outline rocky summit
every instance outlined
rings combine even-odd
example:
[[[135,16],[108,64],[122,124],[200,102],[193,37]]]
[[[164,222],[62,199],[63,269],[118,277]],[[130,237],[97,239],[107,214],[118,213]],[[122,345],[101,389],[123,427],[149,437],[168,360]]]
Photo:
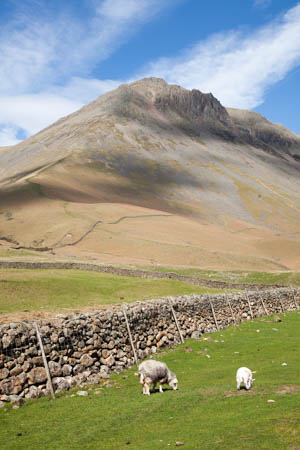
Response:
[[[16,146],[0,148],[0,255],[21,254],[24,250],[48,257],[91,259],[107,263],[171,264],[214,268],[283,270],[300,268],[300,137],[278,124],[273,124],[255,112],[223,107],[213,95],[168,84],[163,79],[147,78],[128,84],[124,84]]]

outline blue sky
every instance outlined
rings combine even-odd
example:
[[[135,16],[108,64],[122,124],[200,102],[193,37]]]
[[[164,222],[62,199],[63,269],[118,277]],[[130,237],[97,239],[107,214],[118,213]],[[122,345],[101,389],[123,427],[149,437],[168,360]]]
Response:
[[[0,145],[11,145],[39,131],[61,117],[70,113],[122,83],[148,76],[157,76],[190,89],[196,88],[204,92],[212,92],[224,106],[256,110],[273,122],[281,123],[300,135],[299,111],[300,93],[300,1],[295,0],[52,0],[0,0]]]

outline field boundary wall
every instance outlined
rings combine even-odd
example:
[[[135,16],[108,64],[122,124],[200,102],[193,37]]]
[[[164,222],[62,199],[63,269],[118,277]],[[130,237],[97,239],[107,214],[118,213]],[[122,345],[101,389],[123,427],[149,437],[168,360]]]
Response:
[[[7,269],[56,269],[81,270],[112,274],[119,276],[137,277],[141,278],[160,279],[169,279],[186,282],[196,285],[210,287],[220,289],[226,289],[249,290],[255,288],[263,289],[267,288],[265,284],[253,284],[228,282],[181,275],[174,272],[158,272],[129,268],[121,268],[108,265],[103,265],[87,263],[63,262],[45,262],[7,261],[2,260],[0,263],[0,268]],[[283,286],[276,284],[267,286],[270,288],[277,288]]]

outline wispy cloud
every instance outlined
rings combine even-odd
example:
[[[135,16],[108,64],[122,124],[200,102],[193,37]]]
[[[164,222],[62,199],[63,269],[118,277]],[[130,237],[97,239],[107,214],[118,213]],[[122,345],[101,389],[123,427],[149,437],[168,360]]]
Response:
[[[270,6],[272,1],[273,0],[254,0],[253,5],[257,8],[264,9]]]
[[[10,126],[4,126],[1,128],[0,135],[0,146],[7,146],[14,145],[20,142],[20,139],[17,138],[18,130],[17,128]]]
[[[51,94],[69,99],[76,99],[76,101],[82,104],[85,104],[92,101],[97,97],[108,91],[112,90],[118,87],[121,81],[113,80],[101,80],[93,78],[73,77],[63,86],[53,86],[48,90]]]
[[[41,8],[39,14],[31,9],[16,13],[15,20],[1,27],[0,36],[0,92],[30,92],[45,88],[50,84],[65,82],[69,77],[89,74],[93,67],[105,59],[135,32],[142,23],[150,19],[164,6],[157,0],[98,0],[86,3],[93,6],[88,16],[81,18],[72,11],[61,8],[55,13],[49,14]]]
[[[120,84],[118,81],[106,80],[89,79],[74,77],[65,86],[50,86],[49,90],[31,94],[4,96],[0,97],[0,145],[12,145],[21,141],[18,137],[19,129],[22,129],[24,137],[28,137],[46,127],[60,118],[64,116],[68,115],[77,110],[85,104],[95,99],[95,97],[115,88]]]
[[[205,92],[211,92],[225,105],[240,108],[254,108],[263,102],[265,94],[268,88],[286,76],[288,72],[300,64],[300,3],[277,20],[258,30],[246,35],[241,31],[235,31],[217,34],[185,51],[178,58],[162,58],[142,70],[137,76],[158,76],[164,78],[169,82],[179,84],[189,89],[197,88]]]
[[[79,108],[82,104],[78,102],[70,100],[62,96],[53,95],[48,93],[39,93],[37,94],[32,94],[4,97],[1,98],[0,109],[0,123],[7,123],[11,126],[16,123],[18,127],[26,131],[30,135],[39,131],[56,120],[60,117],[67,115]]]
[[[145,22],[152,19],[158,12],[171,4],[171,0],[163,2],[156,0],[88,0],[82,0],[81,5],[87,11],[83,18],[76,10],[67,4],[55,2],[59,9],[51,8],[49,3],[42,0],[29,1],[25,0],[21,4],[11,0],[11,4],[15,4],[14,19],[7,23],[0,23],[0,142],[4,142],[8,130],[15,131],[20,127],[24,128],[28,135],[40,129],[64,114],[71,112],[109,88],[118,84],[117,82],[95,80],[88,78],[93,68],[107,58]],[[7,142],[12,142],[10,137]],[[49,102],[48,106],[44,102]]]

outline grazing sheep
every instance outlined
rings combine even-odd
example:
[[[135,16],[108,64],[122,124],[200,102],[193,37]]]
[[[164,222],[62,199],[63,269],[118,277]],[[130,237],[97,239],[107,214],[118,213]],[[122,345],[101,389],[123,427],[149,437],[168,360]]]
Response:
[[[239,391],[241,383],[244,383],[245,388],[248,390],[252,387],[252,384],[255,379],[252,378],[252,372],[249,368],[245,367],[242,367],[238,369],[236,374],[237,388]]]
[[[139,383],[143,385],[143,395],[150,395],[150,386],[153,382],[153,390],[154,392],[157,383],[159,382],[159,392],[163,393],[162,385],[166,383],[175,390],[177,390],[178,384],[177,378],[175,374],[169,370],[166,364],[162,362],[154,360],[148,360],[141,363],[138,368]]]

